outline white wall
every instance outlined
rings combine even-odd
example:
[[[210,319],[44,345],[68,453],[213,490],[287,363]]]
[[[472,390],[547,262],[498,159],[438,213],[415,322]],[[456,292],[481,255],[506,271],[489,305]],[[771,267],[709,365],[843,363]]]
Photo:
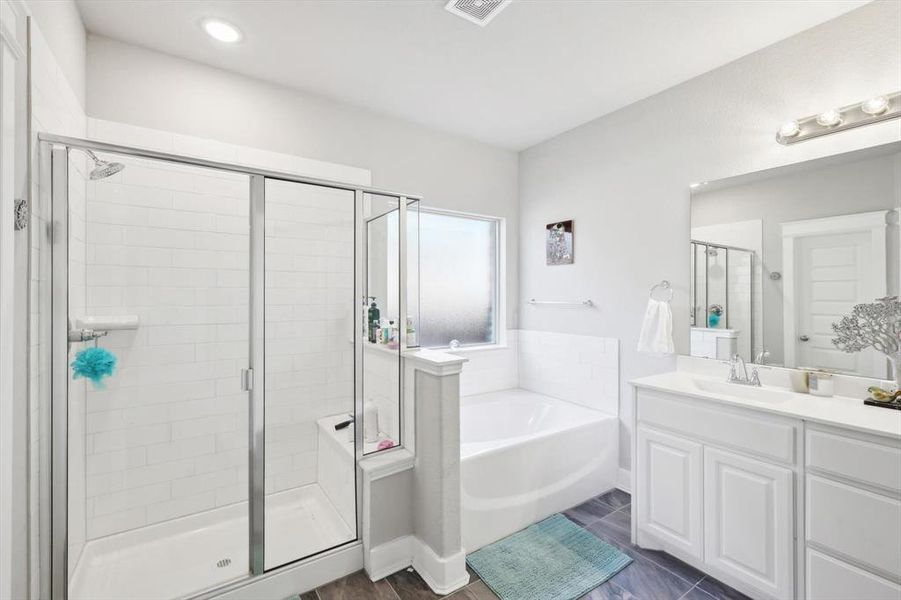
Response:
[[[77,7],[74,0],[24,0],[28,10],[39,25],[46,43],[63,75],[68,82],[79,103],[84,106],[85,98],[86,33]]]
[[[526,150],[520,159],[520,295],[524,298],[546,296],[551,289],[557,299],[594,299],[598,308],[590,311],[540,311],[524,308],[520,317],[520,328],[589,334],[622,339],[621,418],[625,424],[630,418],[630,379],[672,368],[675,360],[638,355],[635,348],[650,285],[667,278],[675,287],[674,311],[677,348],[684,352],[688,346],[688,287],[689,184],[785,164],[901,139],[901,121],[891,121],[787,147],[775,143],[773,134],[784,120],[901,89],[901,2],[876,2]],[[575,218],[575,265],[547,267],[544,262],[544,226],[549,222]],[[630,466],[630,436],[624,425],[620,445],[621,467]]]
[[[28,583],[27,552],[21,552],[28,543],[28,450],[27,347],[24,343],[28,321],[21,312],[27,297],[27,277],[28,230],[18,230],[15,221],[15,199],[27,196],[27,170],[28,158],[24,153],[28,133],[26,92],[27,74],[27,31],[25,13],[19,5],[6,0],[0,0],[0,487],[3,491],[0,495],[0,598],[17,598],[27,596]]]
[[[373,173],[373,186],[425,196],[425,205],[508,218],[507,257],[508,327],[516,327],[517,284],[517,154],[372,113],[364,109],[352,107],[91,34],[88,41],[88,112],[89,116],[367,168]]]

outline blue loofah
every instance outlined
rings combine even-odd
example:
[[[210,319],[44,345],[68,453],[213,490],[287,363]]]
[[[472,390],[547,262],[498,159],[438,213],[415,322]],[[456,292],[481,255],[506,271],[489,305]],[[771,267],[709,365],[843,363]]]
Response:
[[[117,361],[116,357],[110,352],[103,348],[97,347],[83,349],[75,354],[75,359],[71,364],[73,371],[73,379],[84,377],[92,381],[95,387],[103,389],[105,387],[102,382],[103,378],[110,376],[114,373]]]

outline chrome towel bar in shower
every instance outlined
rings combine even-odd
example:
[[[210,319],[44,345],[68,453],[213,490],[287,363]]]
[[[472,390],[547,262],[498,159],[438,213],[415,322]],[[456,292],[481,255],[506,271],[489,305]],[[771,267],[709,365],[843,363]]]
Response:
[[[529,304],[534,305],[561,306],[583,306],[588,308],[596,306],[595,305],[592,300],[588,299],[580,301],[544,301],[533,298],[528,301]]]

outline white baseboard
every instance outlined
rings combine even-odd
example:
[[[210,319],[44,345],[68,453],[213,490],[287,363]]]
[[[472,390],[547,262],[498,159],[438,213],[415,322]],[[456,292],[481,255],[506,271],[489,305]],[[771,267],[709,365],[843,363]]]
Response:
[[[371,549],[364,561],[367,573],[372,581],[376,581],[411,565],[435,593],[445,595],[462,588],[469,583],[469,575],[466,569],[465,552],[461,551],[449,557],[440,557],[426,544],[413,535],[407,535],[396,539]]]
[[[371,549],[364,560],[367,573],[372,581],[377,581],[391,574],[413,565],[414,547],[419,543],[412,534],[395,539]]]
[[[617,477],[616,488],[631,494],[631,471],[623,468],[618,469]]]
[[[465,586],[469,583],[469,575],[466,569],[466,556],[463,550],[448,557],[440,557],[425,543],[416,539],[413,558],[413,567],[434,592],[440,595],[446,595]]]

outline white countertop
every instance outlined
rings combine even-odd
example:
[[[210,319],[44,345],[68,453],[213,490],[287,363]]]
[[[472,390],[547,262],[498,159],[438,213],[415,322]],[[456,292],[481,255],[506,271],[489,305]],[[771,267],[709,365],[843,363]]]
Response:
[[[757,410],[774,414],[881,435],[901,437],[901,411],[872,406],[863,405],[864,390],[859,398],[837,396],[823,397],[794,392],[787,388],[767,386],[761,389],[775,391],[787,399],[777,402],[772,402],[728,395],[724,393],[708,391],[700,388],[697,381],[725,382],[724,378],[717,378],[686,371],[673,371],[632,380],[630,384],[636,387],[668,392],[723,404]],[[742,388],[740,384],[726,384]]]

